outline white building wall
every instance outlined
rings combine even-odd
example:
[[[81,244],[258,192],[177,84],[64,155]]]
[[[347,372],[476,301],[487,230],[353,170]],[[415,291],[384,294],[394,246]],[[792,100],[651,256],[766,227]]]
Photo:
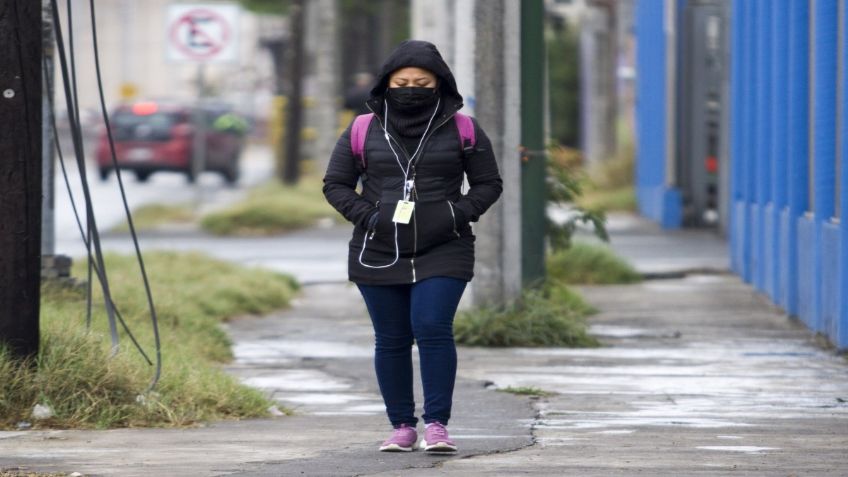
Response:
[[[109,107],[121,101],[121,84],[130,83],[136,86],[139,98],[165,98],[188,101],[196,97],[197,65],[173,64],[166,60],[166,10],[172,0],[100,0],[96,3],[97,29],[105,96]],[[239,20],[239,57],[236,63],[224,65],[207,65],[205,73],[207,85],[222,99],[231,103],[241,111],[265,116],[270,108],[270,93],[273,84],[272,67],[268,53],[258,46],[258,23],[256,15],[242,10]],[[99,111],[92,42],[89,2],[73,2],[73,28],[80,109]],[[57,67],[56,96],[57,110],[63,111],[66,105]],[[67,44],[68,36],[66,2],[59,2],[64,36]]]

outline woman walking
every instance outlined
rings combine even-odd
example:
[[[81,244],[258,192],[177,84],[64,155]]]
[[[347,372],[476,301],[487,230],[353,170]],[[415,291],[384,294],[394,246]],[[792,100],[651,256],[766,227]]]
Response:
[[[418,439],[413,392],[412,344],[417,342],[424,395],[424,436],[419,446],[428,452],[454,452],[458,449],[445,428],[450,420],[457,361],[452,326],[457,306],[467,284],[473,278],[475,238],[470,226],[497,200],[503,187],[489,139],[473,119],[458,113],[463,104],[453,76],[434,44],[421,41],[405,41],[389,56],[366,104],[373,114],[359,116],[338,140],[325,175],[323,192],[329,203],[354,225],[348,260],[349,279],[357,284],[369,312],[375,333],[375,366],[378,383],[394,433],[378,448],[382,451],[412,451]],[[462,195],[463,175],[468,175],[469,191]],[[355,189],[361,180],[361,193]]]

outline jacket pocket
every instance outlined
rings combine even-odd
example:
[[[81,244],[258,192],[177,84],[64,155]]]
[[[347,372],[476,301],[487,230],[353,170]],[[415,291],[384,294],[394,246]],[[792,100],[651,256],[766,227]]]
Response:
[[[456,217],[456,215],[453,204],[451,201],[448,200],[446,201],[449,207],[451,215],[453,227],[453,233],[458,239],[460,236],[460,232],[459,234],[458,227]]]
[[[449,201],[439,200],[440,201],[416,203],[415,209],[417,252],[424,252],[429,249],[460,237],[452,205]]]

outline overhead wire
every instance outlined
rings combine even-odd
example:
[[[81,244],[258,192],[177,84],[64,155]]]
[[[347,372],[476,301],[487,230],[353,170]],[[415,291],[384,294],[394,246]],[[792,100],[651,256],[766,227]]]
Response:
[[[150,386],[150,390],[155,386],[161,376],[161,345],[157,315],[146,269],[140,248],[136,231],[131,212],[129,208],[123,181],[118,164],[108,111],[106,105],[99,58],[99,53],[94,0],[90,0],[90,9],[93,47],[96,74],[101,110],[106,130],[112,163],[118,182],[124,208],[142,277],[153,329],[156,354],[156,369],[154,378]]]
[[[64,158],[64,154],[61,147],[61,140],[59,136],[54,112],[53,93],[52,88],[53,78],[48,72],[47,59],[43,57],[43,69],[48,90],[47,96],[49,105],[48,114],[59,161],[70,202],[81,237],[85,243],[90,241],[83,227],[72,189]],[[115,310],[119,322],[137,349],[150,366],[154,364],[139,343],[129,328],[116,305]],[[93,258],[89,252],[88,259],[92,269],[96,270],[98,277],[100,276],[99,269],[93,262]],[[87,315],[86,322],[87,328],[90,328],[91,315]],[[89,287],[90,283],[86,285]]]
[[[117,321],[119,322],[139,352],[150,365],[154,365],[129,328],[112,298],[101,247],[99,233],[94,216],[90,190],[86,175],[84,152],[82,146],[81,126],[79,112],[73,44],[73,35],[69,33],[69,41],[71,61],[70,82],[65,46],[60,23],[57,0],[51,0],[57,44],[74,150],[76,156],[86,207],[86,227],[88,233],[84,230],[72,191],[59,141],[54,114],[50,116],[62,170],[79,230],[86,245],[89,268],[89,304],[90,300],[91,273],[96,274],[103,290],[105,304],[109,321],[113,355],[118,351]],[[140,266],[152,322],[156,353],[155,372],[147,391],[154,389],[161,376],[161,342],[153,298],[121,177],[119,171],[103,91],[95,22],[94,2],[91,0],[90,5],[97,80],[101,105],[113,162],[117,175],[124,207],[130,227],[138,261]],[[70,0],[67,1],[69,29],[72,28],[72,13]],[[90,304],[86,323],[90,325]],[[52,78],[48,78],[47,84],[52,86]],[[52,95],[48,95],[50,99],[52,111]],[[94,257],[91,252],[92,244],[94,248]]]
[[[68,118],[70,123],[75,155],[84,197],[86,202],[87,227],[92,231],[88,235],[94,246],[94,255],[100,269],[99,281],[103,292],[109,327],[113,355],[119,351],[119,343],[116,320],[106,270],[103,266],[104,262],[99,235],[93,211],[93,205],[89,186],[86,175],[86,168],[84,151],[82,143],[81,126],[78,120],[78,97],[71,91],[70,77],[57,0],[51,0],[54,18],[54,25],[61,69],[64,80],[63,84],[68,111]],[[73,13],[69,11],[69,18]]]

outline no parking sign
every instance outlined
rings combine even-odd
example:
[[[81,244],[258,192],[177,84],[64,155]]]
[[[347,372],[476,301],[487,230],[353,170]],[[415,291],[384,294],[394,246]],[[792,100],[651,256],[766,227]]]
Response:
[[[222,63],[236,61],[238,56],[238,26],[239,6],[232,4],[216,3],[212,4],[170,4],[167,11],[166,42],[166,54],[169,61],[193,63]]]

